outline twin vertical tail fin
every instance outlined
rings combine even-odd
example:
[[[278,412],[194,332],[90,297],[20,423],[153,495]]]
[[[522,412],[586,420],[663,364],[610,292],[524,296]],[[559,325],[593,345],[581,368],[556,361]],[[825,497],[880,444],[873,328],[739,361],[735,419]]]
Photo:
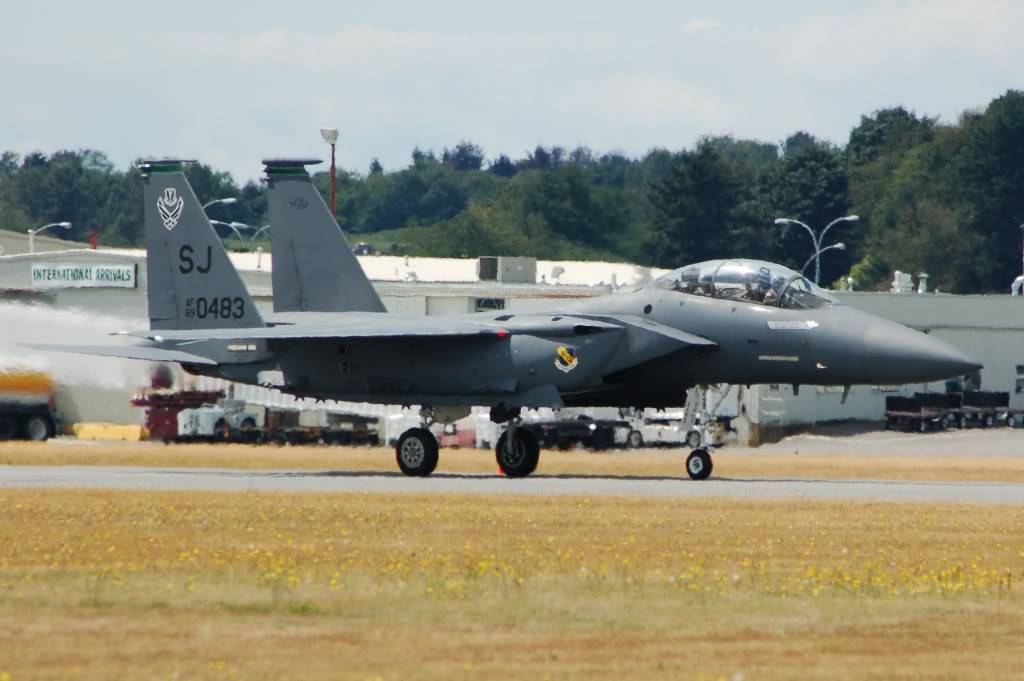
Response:
[[[351,311],[384,312],[385,307],[361,267],[328,207],[312,182],[304,166],[320,162],[307,159],[264,159],[267,178],[267,193],[272,255],[272,281],[275,312],[344,312]]]
[[[265,326],[260,315],[183,172],[184,160],[151,160],[142,163],[144,191],[149,316],[151,329],[245,328]]]

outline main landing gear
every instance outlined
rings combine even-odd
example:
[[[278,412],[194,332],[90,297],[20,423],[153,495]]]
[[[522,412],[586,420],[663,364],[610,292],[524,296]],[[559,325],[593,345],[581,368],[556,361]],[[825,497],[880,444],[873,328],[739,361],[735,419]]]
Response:
[[[516,478],[528,476],[536,470],[539,461],[540,447],[537,437],[529,430],[519,427],[520,423],[521,408],[496,405],[490,410],[490,419],[495,423],[508,423],[507,429],[499,438],[495,449],[497,465],[504,475]]]
[[[405,475],[419,477],[429,476],[435,469],[437,465],[439,448],[438,441],[428,427],[433,421],[434,411],[431,407],[425,406],[420,409],[421,426],[406,430],[400,437],[396,445],[396,459],[399,467]]]
[[[499,438],[496,448],[496,458],[499,468],[506,476],[515,478],[528,476],[535,471],[539,462],[540,447],[536,436],[527,429],[520,428],[513,422],[506,431]]]
[[[407,429],[400,437],[396,446],[396,458],[399,467],[404,474],[409,476],[424,477],[429,476],[435,469],[438,462],[438,443],[434,435],[425,427]]]

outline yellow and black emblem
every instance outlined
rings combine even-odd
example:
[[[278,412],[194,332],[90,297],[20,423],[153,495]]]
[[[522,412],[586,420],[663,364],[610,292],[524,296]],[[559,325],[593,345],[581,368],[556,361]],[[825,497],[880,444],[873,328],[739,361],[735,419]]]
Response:
[[[578,356],[575,348],[564,346],[558,346],[556,350],[555,366],[560,370],[567,373],[573,370],[578,364]]]

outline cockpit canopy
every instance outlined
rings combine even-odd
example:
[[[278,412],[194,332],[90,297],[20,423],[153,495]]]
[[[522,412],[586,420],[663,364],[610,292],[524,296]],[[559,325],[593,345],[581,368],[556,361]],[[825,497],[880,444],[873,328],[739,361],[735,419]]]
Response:
[[[801,274],[777,264],[757,260],[739,259],[707,261],[683,267],[661,276],[654,282],[658,287],[687,294],[790,309],[815,309],[835,304],[835,299],[824,290],[813,284]]]

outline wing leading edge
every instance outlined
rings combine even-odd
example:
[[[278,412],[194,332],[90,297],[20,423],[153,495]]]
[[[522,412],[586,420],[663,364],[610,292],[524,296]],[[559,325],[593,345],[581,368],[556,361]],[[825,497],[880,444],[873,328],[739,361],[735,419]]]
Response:
[[[180,351],[146,346],[118,345],[87,345],[19,344],[24,347],[39,350],[72,353],[160,362],[175,362],[185,364],[216,366],[217,362],[205,357]]]

